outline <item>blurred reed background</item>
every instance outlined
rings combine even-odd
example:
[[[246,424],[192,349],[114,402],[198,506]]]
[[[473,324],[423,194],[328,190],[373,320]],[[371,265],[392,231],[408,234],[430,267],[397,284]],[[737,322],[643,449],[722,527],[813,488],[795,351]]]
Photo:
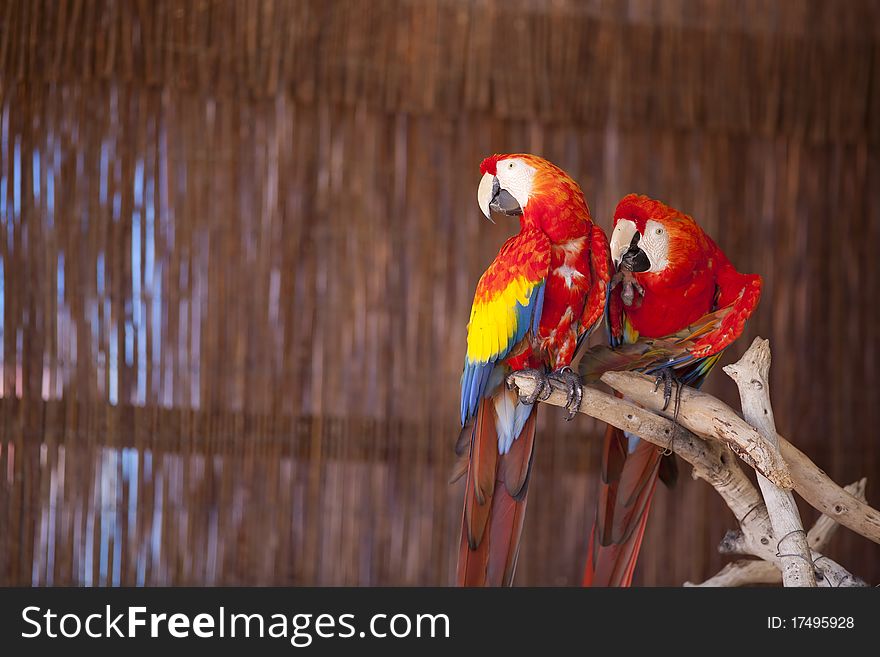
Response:
[[[480,158],[493,152],[539,152],[567,169],[581,183],[598,222],[608,230],[615,200],[631,190],[654,195],[696,216],[742,271],[761,273],[766,283],[763,301],[743,338],[723,359],[735,360],[757,333],[772,339],[772,390],[778,428],[841,484],[868,475],[868,499],[880,503],[878,245],[880,238],[880,7],[877,2],[691,0],[608,2],[375,1],[0,1],[0,585],[447,584],[453,578],[463,485],[449,486],[466,321],[476,279],[514,226],[483,222],[475,201]],[[601,428],[583,417],[568,425],[550,408],[543,414],[518,584],[577,584],[594,506]],[[675,585],[707,576],[724,562],[714,549],[733,519],[710,487],[684,476],[675,490],[658,493],[635,583]],[[843,530],[827,552],[873,584],[880,581],[880,548]],[[719,370],[707,390],[736,404],[734,385]]]

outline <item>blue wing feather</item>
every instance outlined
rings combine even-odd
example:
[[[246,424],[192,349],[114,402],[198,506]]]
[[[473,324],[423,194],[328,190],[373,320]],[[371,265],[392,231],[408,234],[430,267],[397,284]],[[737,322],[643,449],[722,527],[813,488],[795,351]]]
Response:
[[[545,287],[544,281],[538,285],[536,292],[537,296],[534,303],[534,309],[532,313],[531,331],[535,335],[537,335],[543,310]]]
[[[461,421],[462,425],[466,424],[467,420],[476,414],[480,399],[487,393],[486,388],[497,362],[502,360],[510,353],[511,349],[523,339],[530,330],[536,334],[539,326],[543,308],[545,285],[542,280],[529,292],[528,301],[525,305],[517,302],[515,310],[516,320],[516,328],[512,337],[502,349],[487,361],[471,361],[466,358],[461,381]]]

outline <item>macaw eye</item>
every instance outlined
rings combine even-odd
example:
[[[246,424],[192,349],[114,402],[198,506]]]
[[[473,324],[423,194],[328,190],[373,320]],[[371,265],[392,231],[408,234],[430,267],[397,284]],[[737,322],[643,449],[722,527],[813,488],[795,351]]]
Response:
[[[515,164],[514,162],[510,162],[508,165],[508,169],[512,169],[511,170],[514,168]]]
[[[662,228],[657,228],[655,232],[656,232],[657,235],[662,235],[664,231],[663,230]]]

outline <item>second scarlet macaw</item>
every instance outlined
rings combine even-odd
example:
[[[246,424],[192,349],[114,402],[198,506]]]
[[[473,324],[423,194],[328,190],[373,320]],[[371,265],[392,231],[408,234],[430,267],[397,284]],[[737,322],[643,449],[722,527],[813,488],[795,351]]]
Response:
[[[762,281],[759,275],[740,274],[721,250],[691,217],[646,196],[628,195],[616,207],[610,247],[615,272],[605,317],[612,347],[634,343],[641,338],[661,338],[699,327],[696,334],[685,338],[687,346],[684,353],[671,359],[659,356],[654,362],[639,361],[640,370],[657,375],[667,383],[666,394],[668,404],[671,380],[698,388],[726,348],[741,335],[746,321],[759,303]],[[628,586],[631,582],[661,464],[661,453],[655,446],[609,425],[606,431],[598,508],[591,538],[583,584],[597,586]]]
[[[564,382],[569,389],[569,418],[578,408],[581,390],[579,378],[568,368],[578,345],[602,319],[611,270],[607,237],[592,220],[581,189],[565,172],[549,162],[532,154],[490,156],[483,161],[477,202],[488,219],[492,211],[519,218],[520,232],[508,240],[478,282],[468,326],[467,349],[461,387],[461,421],[464,426],[457,448],[460,454],[467,454],[467,473],[457,578],[460,585],[510,585],[516,565],[534,446],[538,398],[547,388],[547,374]],[[528,371],[539,383],[532,398],[521,399],[504,384],[511,371]]]

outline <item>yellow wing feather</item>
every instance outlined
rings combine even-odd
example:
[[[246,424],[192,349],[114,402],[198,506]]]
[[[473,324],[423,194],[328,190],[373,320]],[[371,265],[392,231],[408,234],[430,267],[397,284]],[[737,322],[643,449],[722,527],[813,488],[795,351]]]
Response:
[[[523,277],[516,277],[501,292],[491,298],[476,300],[473,305],[468,326],[467,349],[467,357],[470,362],[489,362],[507,350],[518,329],[518,307],[528,306],[530,298],[537,286]]]

